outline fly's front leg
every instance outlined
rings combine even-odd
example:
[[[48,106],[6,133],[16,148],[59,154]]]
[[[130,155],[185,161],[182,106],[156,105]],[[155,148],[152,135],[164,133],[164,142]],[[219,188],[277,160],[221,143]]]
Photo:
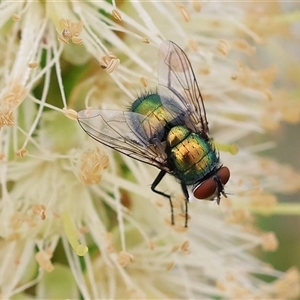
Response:
[[[160,172],[154,181],[151,186],[151,190],[156,193],[165,197],[169,199],[170,206],[171,210],[171,224],[174,225],[174,215],[173,206],[171,198],[171,196],[160,191],[156,190],[157,185],[158,185],[166,174],[166,171],[162,170]]]
[[[185,227],[188,227],[188,210],[189,194],[187,188],[187,186],[182,182],[181,181],[181,186],[183,193],[185,197]]]

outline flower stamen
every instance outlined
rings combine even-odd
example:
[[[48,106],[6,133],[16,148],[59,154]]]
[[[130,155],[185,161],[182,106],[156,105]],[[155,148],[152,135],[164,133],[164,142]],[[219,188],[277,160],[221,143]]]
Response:
[[[112,53],[110,51],[107,55],[102,57],[99,64],[100,64],[101,68],[106,70],[107,73],[111,73],[117,68],[120,63],[120,59],[119,59]]]
[[[62,31],[61,35],[58,36],[58,39],[63,42],[67,44],[69,44],[69,40],[70,40],[75,44],[80,45],[82,44],[82,40],[79,36],[83,28],[83,22],[81,21],[75,22],[75,23],[69,20],[65,19],[61,19],[60,21],[60,25],[64,28]]]

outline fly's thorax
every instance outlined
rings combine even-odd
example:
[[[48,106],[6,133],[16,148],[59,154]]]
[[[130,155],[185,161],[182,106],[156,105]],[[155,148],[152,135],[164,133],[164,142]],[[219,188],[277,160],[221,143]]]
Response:
[[[172,118],[172,117],[162,104],[161,99],[161,98],[157,93],[153,93],[151,94],[146,94],[141,96],[134,101],[131,107],[131,111],[152,118],[156,119],[159,122],[164,126],[173,119]]]
[[[167,141],[170,153],[170,160],[176,174],[175,176],[184,181],[187,185],[192,184],[200,180],[210,173],[219,163],[219,159],[217,154],[210,141],[200,136],[199,134],[192,132],[184,126],[175,126],[168,132]]]
[[[150,112],[151,112],[155,110],[162,105],[162,103],[159,95],[155,93],[153,94],[146,94],[139,97],[132,103],[130,110],[133,112],[140,113],[138,114],[146,115]]]

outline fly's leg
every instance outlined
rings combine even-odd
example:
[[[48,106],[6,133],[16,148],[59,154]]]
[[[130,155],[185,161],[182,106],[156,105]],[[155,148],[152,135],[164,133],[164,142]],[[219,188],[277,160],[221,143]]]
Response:
[[[151,190],[156,193],[165,197],[169,199],[170,206],[171,210],[171,224],[174,225],[174,215],[173,206],[171,198],[171,196],[160,191],[156,190],[157,185],[158,185],[166,174],[166,171],[162,170],[160,172],[154,181],[151,186]]]
[[[181,181],[181,186],[183,193],[185,197],[185,227],[188,227],[188,209],[189,195],[186,185],[182,182]]]

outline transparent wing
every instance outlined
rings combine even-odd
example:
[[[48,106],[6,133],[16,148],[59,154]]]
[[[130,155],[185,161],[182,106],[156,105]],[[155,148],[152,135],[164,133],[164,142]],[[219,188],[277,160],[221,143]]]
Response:
[[[170,41],[164,41],[161,46],[159,52],[158,80],[159,82],[159,93],[162,99],[163,105],[178,115],[181,114],[186,116],[187,126],[202,134],[208,134],[209,129],[204,104],[191,64],[183,50],[176,44]]]
[[[101,143],[137,160],[153,165],[168,172],[169,170],[166,163],[167,159],[164,143],[159,142],[161,141],[160,136],[163,135],[163,126],[154,119],[151,119],[137,113],[112,110],[84,110],[79,112],[78,113],[77,118],[79,123],[85,132],[94,139]]]

